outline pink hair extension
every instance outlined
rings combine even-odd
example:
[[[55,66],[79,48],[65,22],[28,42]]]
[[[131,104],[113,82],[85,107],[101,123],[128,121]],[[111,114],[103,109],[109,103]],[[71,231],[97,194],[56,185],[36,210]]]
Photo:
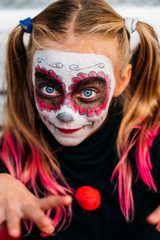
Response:
[[[159,126],[151,131],[145,130],[146,135],[145,138],[142,135],[142,133],[140,133],[137,141],[136,152],[136,161],[138,170],[141,177],[145,184],[155,191],[157,191],[157,189],[154,183],[153,178],[151,174],[151,172],[153,169],[150,157],[149,148],[150,147],[151,147],[154,140],[158,133],[159,129]]]
[[[111,182],[117,176],[118,176],[117,181],[119,193],[119,199],[120,207],[122,211],[125,216],[127,221],[129,221],[130,214],[134,212],[134,204],[132,190],[132,173],[131,168],[128,162],[128,156],[129,152],[136,142],[136,140],[137,132],[133,137],[127,149],[126,150],[125,144],[123,145],[122,152],[122,156],[119,162],[115,168],[113,172],[111,178]],[[129,172],[130,174],[127,173]],[[133,219],[133,214],[132,217]]]
[[[9,132],[6,134],[6,138],[2,139],[3,143],[2,147],[2,151],[1,153],[2,159],[5,164],[5,165],[12,176],[17,177],[15,178],[20,179],[21,174],[22,170],[22,166],[21,161],[18,160],[21,159],[21,153],[19,144],[17,143],[15,147],[15,139],[12,138]]]
[[[159,129],[159,127],[157,127],[151,131],[144,129],[140,131],[140,127],[138,125],[131,129],[137,129],[134,134],[131,141],[130,141],[129,145],[126,150],[127,143],[126,145],[126,142],[128,141],[124,141],[124,144],[122,150],[121,157],[119,162],[115,168],[111,177],[111,182],[118,175],[117,182],[119,193],[119,199],[120,207],[127,221],[129,221],[131,215],[131,220],[133,219],[134,215],[134,203],[132,189],[132,170],[131,165],[128,158],[128,155],[133,146],[136,144],[136,148],[135,155],[138,173],[137,172],[137,177],[136,182],[138,179],[139,175],[140,175],[145,184],[155,191],[157,191],[156,187],[154,183],[152,175],[151,176],[152,166],[149,151],[149,147],[151,147],[154,140],[158,133]],[[144,134],[145,131],[145,136]]]
[[[22,165],[21,161],[24,160],[23,151],[18,143],[17,139],[12,137],[9,132],[8,132],[2,140],[2,151],[1,155],[2,159],[8,170],[11,175],[20,180],[23,184],[27,186],[28,189],[33,189],[34,194],[38,197],[38,192],[46,196],[52,195],[56,196],[61,195],[65,196],[68,193],[72,194],[72,191],[65,180],[63,176],[57,176],[51,169],[50,165],[41,159],[39,153],[37,149],[33,144],[28,141],[29,146],[31,151],[31,157],[28,162],[27,161],[24,168],[22,172]],[[57,231],[63,228],[65,224],[68,226],[71,220],[72,212],[71,205],[66,207],[62,206],[54,209],[54,214],[53,223],[54,227],[58,227]],[[24,224],[29,234],[33,227],[33,223],[31,220],[29,226],[27,221],[24,220]],[[44,191],[40,190],[36,182],[37,177],[39,177],[40,183]],[[48,210],[47,214],[49,217],[52,211]],[[62,185],[58,184],[58,179],[62,181]],[[43,237],[48,236],[48,234],[41,233]]]

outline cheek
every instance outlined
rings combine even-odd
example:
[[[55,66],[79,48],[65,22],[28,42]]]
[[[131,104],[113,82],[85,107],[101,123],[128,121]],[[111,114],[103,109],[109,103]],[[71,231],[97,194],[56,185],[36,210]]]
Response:
[[[90,122],[94,122],[96,126],[97,125],[100,125],[106,118],[108,113],[108,109],[107,109],[103,111],[102,111],[100,115],[99,116],[95,115],[94,117],[87,117],[87,120]]]
[[[53,111],[51,111],[49,112],[44,109],[45,110],[40,110],[38,105],[36,104],[37,109],[40,117],[42,120],[51,119],[53,119],[53,122],[56,116],[56,113]]]
[[[51,99],[46,99],[40,96],[38,96],[38,93],[37,95],[36,90],[34,94],[35,101],[40,111],[45,110],[49,112],[52,111],[56,112],[61,109],[61,106],[63,106],[65,102],[65,98],[63,97],[58,98],[60,99],[56,99],[56,101],[54,101]]]
[[[77,101],[74,97],[74,96],[69,98],[67,104],[67,106],[73,110],[76,114],[76,112],[83,116],[83,115],[89,117],[98,117],[104,114],[102,113],[108,109],[108,107],[110,98],[109,93],[104,96],[96,101],[92,103],[83,103],[79,101]]]

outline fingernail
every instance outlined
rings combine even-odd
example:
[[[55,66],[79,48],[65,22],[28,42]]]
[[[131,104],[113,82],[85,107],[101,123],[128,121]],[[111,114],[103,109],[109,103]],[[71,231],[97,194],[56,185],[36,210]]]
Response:
[[[53,225],[51,225],[47,227],[43,227],[41,230],[46,233],[50,234],[54,232],[55,229]]]
[[[69,196],[65,196],[65,198],[67,202],[71,202],[72,201],[72,197],[68,195]]]
[[[54,232],[55,229],[53,225],[52,225],[48,228],[50,232]]]

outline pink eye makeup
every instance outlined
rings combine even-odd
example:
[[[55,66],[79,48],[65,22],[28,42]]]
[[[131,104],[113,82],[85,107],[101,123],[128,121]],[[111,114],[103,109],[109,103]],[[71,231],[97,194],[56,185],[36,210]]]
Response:
[[[110,102],[111,101],[115,86],[115,82],[111,60],[105,56],[89,53],[76,53],[56,51],[57,50],[46,50],[36,51],[33,60],[33,81],[35,101],[37,109],[42,120],[53,135],[62,145],[69,146],[74,146],[78,144],[95,131],[103,122],[106,118]]]
[[[91,78],[87,78],[82,81],[79,81],[74,88],[72,88],[73,90],[71,94],[71,101],[75,102],[74,103],[74,104],[87,110],[90,109],[94,109],[101,106],[105,101],[106,99],[106,90],[105,92],[106,87],[106,83],[105,79],[94,77]]]
[[[65,94],[64,90],[64,86],[59,80],[58,82],[56,78],[53,78],[40,71],[40,68],[37,73],[37,70],[35,73],[35,88],[34,95],[35,93],[35,98],[41,110],[44,109],[51,111],[52,110],[57,110],[64,101]],[[42,107],[43,105],[43,109]]]

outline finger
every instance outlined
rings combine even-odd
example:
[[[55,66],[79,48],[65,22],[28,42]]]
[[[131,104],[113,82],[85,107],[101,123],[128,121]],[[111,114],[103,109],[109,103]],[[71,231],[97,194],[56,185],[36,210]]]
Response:
[[[19,237],[21,234],[21,220],[17,212],[16,211],[7,209],[6,214],[6,223],[9,235],[15,238]]]
[[[6,217],[5,216],[4,209],[0,209],[0,225],[5,221]]]
[[[68,195],[69,196],[50,196],[37,200],[39,201],[39,205],[41,209],[45,211],[49,209],[55,208],[62,205],[66,205],[64,206],[71,204],[72,200],[72,197]]]
[[[160,206],[156,208],[147,218],[147,220],[149,223],[154,225],[159,223],[160,221]]]
[[[44,232],[49,234],[53,233],[54,229],[53,225],[52,224],[51,219],[45,215],[45,214],[40,208],[32,206],[28,206],[23,209],[22,210],[24,215],[24,219],[25,218],[32,220],[37,226],[40,230]]]

